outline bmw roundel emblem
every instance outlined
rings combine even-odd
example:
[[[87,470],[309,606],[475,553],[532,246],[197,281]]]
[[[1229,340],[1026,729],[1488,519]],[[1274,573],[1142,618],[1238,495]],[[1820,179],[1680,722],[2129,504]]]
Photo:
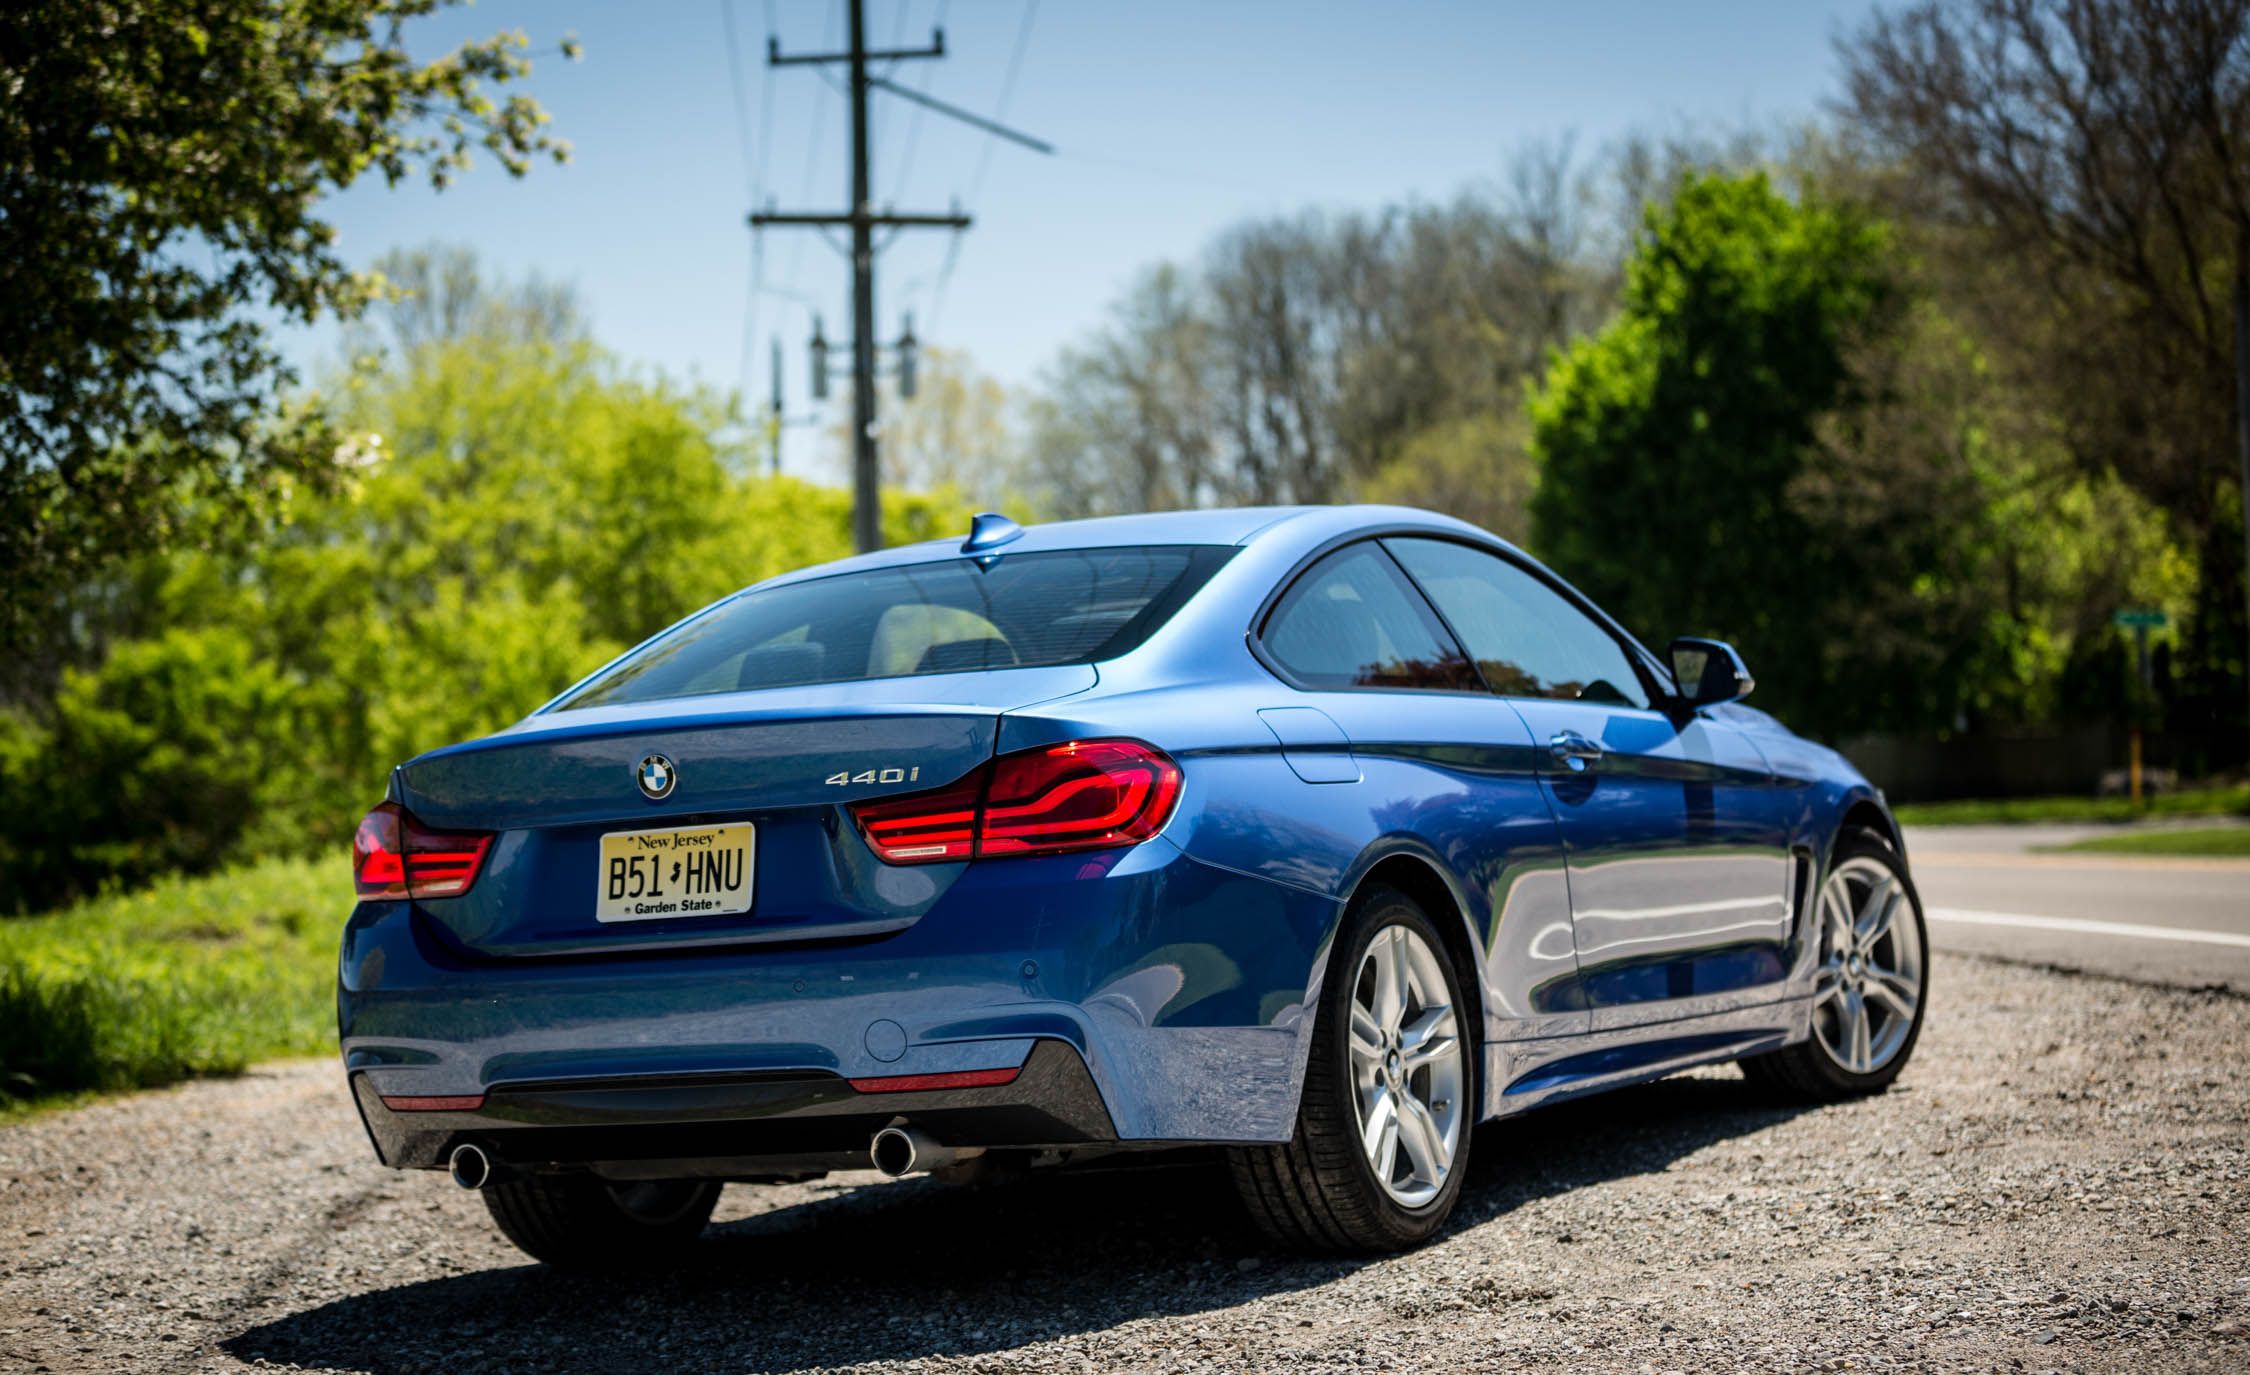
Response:
[[[666,755],[653,753],[644,757],[637,766],[636,777],[641,791],[650,799],[662,799],[673,790],[677,777],[676,767]]]

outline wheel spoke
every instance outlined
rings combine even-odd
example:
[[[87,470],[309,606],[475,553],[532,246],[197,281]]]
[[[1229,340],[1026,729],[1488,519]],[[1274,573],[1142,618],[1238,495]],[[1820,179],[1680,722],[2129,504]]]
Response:
[[[1441,1181],[1446,1164],[1441,1135],[1425,1106],[1411,1094],[1403,1095],[1397,1133],[1400,1146],[1405,1150],[1415,1177],[1424,1184],[1435,1185]]]
[[[1867,1072],[1872,1066],[1870,1020],[1864,996],[1857,991],[1847,994],[1845,1002],[1848,1038],[1847,1065],[1855,1072]]]
[[[1380,1064],[1384,1055],[1384,1035],[1374,1012],[1355,1000],[1350,1005],[1349,1046],[1355,1070],[1371,1070]]]
[[[1829,950],[1840,957],[1852,948],[1852,921],[1842,884],[1833,882],[1823,889],[1821,897],[1821,908],[1826,929]]]
[[[1403,1005],[1399,993],[1401,978],[1398,967],[1401,962],[1395,945],[1386,935],[1378,938],[1370,947],[1367,958],[1372,970],[1371,987],[1372,1014],[1379,1032],[1386,1033],[1397,1027]]]
[[[1830,965],[1822,968],[1816,979],[1814,1002],[1815,1008],[1834,1002],[1842,996],[1843,988],[1840,966]]]
[[[1451,1006],[1428,1007],[1402,1032],[1401,1043],[1402,1067],[1408,1073],[1456,1054],[1458,1046],[1457,1024]]]
[[[1386,1174],[1385,1164],[1388,1150],[1395,1146],[1397,1131],[1397,1104],[1387,1087],[1378,1086],[1367,1107],[1363,1129],[1363,1148],[1371,1162],[1377,1164],[1379,1174]]]
[[[1902,896],[1895,879],[1887,875],[1871,885],[1852,926],[1861,950],[1870,949],[1888,934],[1896,908]]]
[[[1412,1001],[1412,971],[1404,947],[1405,927],[1393,927],[1390,944],[1390,971],[1392,979],[1392,1000],[1390,1014],[1386,1021],[1386,1026],[1395,1031],[1403,1028],[1406,1012]]]
[[[1867,980],[1864,989],[1866,996],[1880,1002],[1894,1015],[1905,1020],[1912,1020],[1918,1000],[1918,991],[1913,980],[1898,972],[1869,964],[1865,969]]]

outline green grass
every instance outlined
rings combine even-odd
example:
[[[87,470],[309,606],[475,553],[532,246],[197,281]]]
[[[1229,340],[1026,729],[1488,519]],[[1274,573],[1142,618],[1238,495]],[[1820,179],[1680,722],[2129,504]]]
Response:
[[[2230,787],[2184,790],[2148,797],[2137,808],[2128,797],[2095,798],[2076,796],[1997,800],[1972,800],[1900,805],[1894,810],[1903,825],[1926,826],[2040,822],[2063,823],[2122,822],[2146,818],[2230,815],[2250,815],[2250,784]]]
[[[0,919],[0,1112],[13,1112],[91,1092],[150,1087],[200,1075],[233,1073],[260,1059],[330,1050],[334,1044],[334,976],[338,934],[352,898],[340,864],[279,860],[193,879],[172,879],[39,917]]]
[[[2092,852],[2096,853],[2167,856],[2250,857],[2250,826],[2145,830],[2090,838],[2065,845],[2042,848],[2051,853]]]

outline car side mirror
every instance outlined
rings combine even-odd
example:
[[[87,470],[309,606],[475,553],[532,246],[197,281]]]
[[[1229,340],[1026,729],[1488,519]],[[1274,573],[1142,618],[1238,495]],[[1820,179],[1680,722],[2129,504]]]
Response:
[[[1712,706],[1740,700],[1754,690],[1755,682],[1738,653],[1727,642],[1682,636],[1671,641],[1668,652],[1676,685],[1677,700],[1690,707]]]

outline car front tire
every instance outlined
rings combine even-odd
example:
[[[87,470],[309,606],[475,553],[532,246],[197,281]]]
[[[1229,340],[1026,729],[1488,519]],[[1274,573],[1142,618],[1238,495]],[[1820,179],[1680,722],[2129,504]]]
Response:
[[[591,1270],[643,1267],[665,1261],[698,1236],[707,1225],[722,1187],[718,1181],[691,1180],[610,1182],[591,1175],[529,1176],[498,1181],[480,1191],[496,1226],[514,1245],[535,1259],[563,1268]]]
[[[1810,1036],[1805,1042],[1741,1061],[1746,1078],[1800,1099],[1830,1101],[1882,1092],[1902,1073],[1918,1041],[1928,1003],[1928,943],[1918,894],[1901,855],[1880,837],[1855,828],[1840,835],[1814,913],[1820,947]]]
[[[1379,886],[1359,897],[1337,937],[1337,957],[1323,988],[1294,1135],[1285,1145],[1235,1148],[1229,1152],[1233,1180],[1252,1218],[1268,1236],[1294,1249],[1337,1252],[1395,1251],[1419,1244],[1436,1232],[1454,1208],[1466,1170],[1477,1101],[1477,1018],[1445,942],[1430,918],[1409,896]]]

